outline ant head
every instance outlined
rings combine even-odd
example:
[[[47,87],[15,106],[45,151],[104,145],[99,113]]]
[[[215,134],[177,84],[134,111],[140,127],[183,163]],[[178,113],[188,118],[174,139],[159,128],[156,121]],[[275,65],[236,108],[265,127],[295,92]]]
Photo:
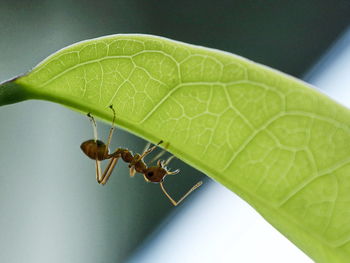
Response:
[[[167,170],[167,168],[163,165],[165,165],[164,161],[160,161],[160,159],[157,163],[157,166],[152,166],[148,168],[144,171],[144,177],[146,181],[156,183],[163,182],[166,175],[171,175],[176,174],[180,171],[178,170],[172,171],[172,172]]]
[[[144,177],[146,181],[153,182],[155,183],[162,182],[167,174],[167,170],[165,168],[157,166],[150,166],[152,167],[148,167],[144,172]]]
[[[104,160],[109,151],[103,141],[97,140],[96,141],[92,139],[93,140],[88,140],[82,143],[80,147],[83,152],[90,158],[94,160]]]

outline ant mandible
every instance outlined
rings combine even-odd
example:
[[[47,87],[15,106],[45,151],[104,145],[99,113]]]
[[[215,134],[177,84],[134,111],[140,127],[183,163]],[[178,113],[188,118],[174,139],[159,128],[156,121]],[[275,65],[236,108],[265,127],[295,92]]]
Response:
[[[142,173],[146,182],[159,183],[162,190],[174,206],[176,206],[184,200],[187,196],[201,185],[202,185],[202,181],[200,181],[191,188],[179,201],[175,201],[164,188],[163,182],[166,175],[176,175],[180,170],[170,171],[166,167],[174,156],[172,156],[165,161],[158,159],[166,152],[164,150],[154,158],[150,163],[157,159],[157,165],[148,167],[143,159],[164,141],[161,141],[152,147],[147,146],[141,155],[137,153],[133,155],[133,153],[127,149],[122,148],[118,148],[112,153],[109,152],[109,147],[115,126],[114,125],[116,115],[113,107],[111,104],[109,107],[113,112],[112,126],[109,133],[107,144],[98,139],[96,122],[92,115],[89,112],[87,115],[92,123],[94,135],[94,139],[88,140],[82,143],[80,147],[85,154],[96,162],[96,179],[98,183],[103,185],[106,184],[117,163],[119,158],[120,158],[128,164],[130,175],[132,178],[137,173]],[[103,173],[101,173],[101,161],[105,160],[110,159],[108,164]]]

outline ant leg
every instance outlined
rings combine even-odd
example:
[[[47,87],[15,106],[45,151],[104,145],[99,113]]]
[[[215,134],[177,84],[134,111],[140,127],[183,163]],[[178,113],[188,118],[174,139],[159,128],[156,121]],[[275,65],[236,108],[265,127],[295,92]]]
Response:
[[[174,199],[173,200],[169,194],[168,194],[163,185],[163,182],[160,182],[160,186],[165,195],[166,195],[174,206],[177,206],[178,204]]]
[[[158,160],[167,152],[166,149],[168,148],[169,144],[170,143],[167,143],[164,148],[164,150],[163,150],[159,153],[153,158],[152,159],[149,163],[150,164],[151,164],[157,160]]]
[[[116,115],[115,111],[112,104],[111,106],[110,104],[109,108],[113,111],[112,128],[111,126],[110,130],[106,146],[107,146],[106,149],[107,150],[108,150],[113,134],[113,132],[115,128],[114,124],[115,122]]]
[[[110,161],[105,170],[103,174],[100,182],[102,185],[106,184],[116,165],[118,161],[118,159],[121,157],[113,157]]]
[[[99,184],[105,184],[109,178],[117,162],[120,157],[113,157],[108,164],[104,171],[102,175],[101,174],[101,161],[97,160],[96,161],[96,179]]]
[[[101,173],[101,168],[100,161],[96,159],[96,179],[98,183],[100,183]]]
[[[160,182],[160,186],[165,195],[166,195],[174,206],[176,206],[182,202],[188,195],[202,185],[202,183],[204,182],[200,181],[192,187],[184,196],[180,198],[180,200],[176,202],[172,197],[168,194],[163,185],[163,182]]]
[[[145,149],[141,155],[136,154],[133,158],[132,163],[131,161],[130,165],[134,165],[141,160],[147,155],[153,151],[157,147],[162,143],[164,142],[162,140],[157,144],[150,148],[147,148],[150,146],[148,146],[149,144],[146,145]],[[130,170],[130,176],[133,177],[134,175],[133,176]],[[133,174],[135,174],[134,172]]]
[[[163,143],[162,139],[161,141],[157,143],[157,144],[152,147],[147,149],[140,155],[139,160],[143,159],[144,157],[150,153],[155,149],[162,143]]]
[[[134,177],[136,173],[135,167],[133,166],[131,166],[129,170],[130,176],[130,177]]]
[[[145,152],[150,148],[151,142],[147,142],[143,150],[143,152]]]
[[[177,158],[174,156],[175,155],[171,156],[162,164],[165,166],[169,164],[174,158]]]
[[[94,138],[95,142],[97,141],[98,137],[97,131],[97,127],[96,122],[92,115],[89,113],[87,115],[91,122],[93,127]]]

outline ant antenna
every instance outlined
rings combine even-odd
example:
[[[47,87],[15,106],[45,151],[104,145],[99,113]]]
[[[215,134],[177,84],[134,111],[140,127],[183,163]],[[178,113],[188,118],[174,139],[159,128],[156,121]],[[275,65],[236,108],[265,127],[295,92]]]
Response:
[[[188,195],[202,185],[202,183],[204,182],[200,181],[194,185],[184,196],[180,198],[180,200],[176,202],[172,197],[168,194],[163,185],[163,182],[160,182],[160,186],[165,195],[167,196],[174,206],[176,206],[182,202]]]

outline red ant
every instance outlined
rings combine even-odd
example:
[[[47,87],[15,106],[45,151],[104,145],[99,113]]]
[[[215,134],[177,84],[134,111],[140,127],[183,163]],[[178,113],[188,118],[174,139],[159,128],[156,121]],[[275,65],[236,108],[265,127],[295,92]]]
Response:
[[[107,144],[97,139],[97,126],[93,117],[89,112],[87,115],[92,123],[94,134],[94,139],[88,140],[82,143],[80,147],[85,154],[96,162],[96,179],[98,183],[103,185],[106,184],[119,158],[128,163],[129,171],[131,177],[134,177],[135,173],[142,173],[146,182],[159,183],[162,190],[174,206],[176,206],[184,200],[187,196],[201,185],[202,185],[202,181],[200,181],[196,184],[177,202],[168,194],[164,187],[163,182],[166,175],[172,175],[177,174],[180,170],[169,171],[166,166],[174,157],[173,155],[165,161],[161,160],[157,160],[157,165],[148,167],[143,159],[164,141],[161,141],[152,147],[147,146],[141,155],[137,153],[135,155],[127,149],[121,148],[117,148],[113,153],[109,153],[109,147],[115,126],[114,125],[116,113],[113,107],[111,104],[109,107],[113,112],[112,126],[109,133]],[[101,161],[106,160],[107,159],[111,159],[108,164],[103,173],[101,175]],[[159,158],[166,152],[164,150],[154,158],[150,163]]]

